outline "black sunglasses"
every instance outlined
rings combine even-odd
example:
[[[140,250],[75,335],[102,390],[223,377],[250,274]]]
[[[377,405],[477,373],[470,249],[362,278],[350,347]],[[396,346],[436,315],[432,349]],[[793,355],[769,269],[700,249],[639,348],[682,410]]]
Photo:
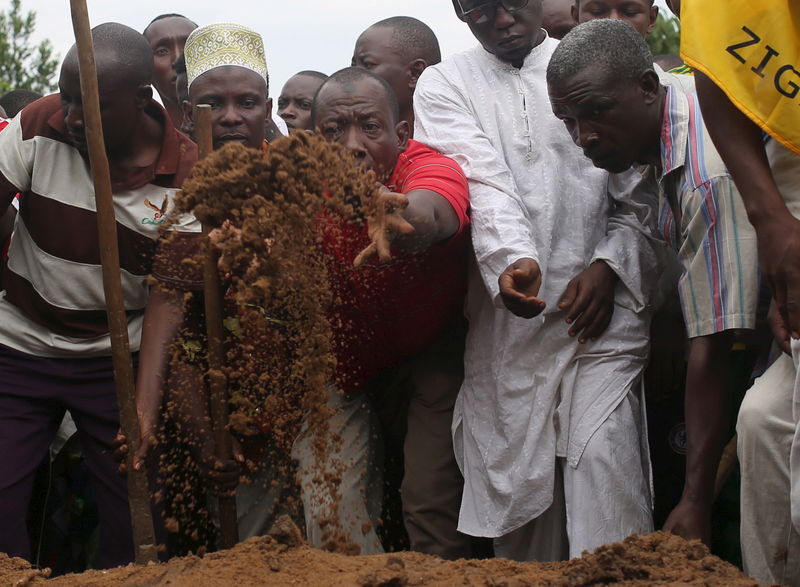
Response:
[[[458,16],[463,22],[470,22],[474,24],[484,24],[494,18],[498,6],[501,5],[509,14],[513,14],[527,5],[529,0],[497,0],[483,3],[468,9],[471,2],[460,0],[456,0],[460,12]]]

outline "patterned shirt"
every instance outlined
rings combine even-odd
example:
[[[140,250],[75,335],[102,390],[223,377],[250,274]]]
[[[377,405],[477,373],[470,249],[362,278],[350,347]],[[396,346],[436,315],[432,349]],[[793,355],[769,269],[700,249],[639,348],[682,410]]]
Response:
[[[668,73],[680,75],[694,75],[694,70],[690,65],[683,64],[683,65],[670,69]]]
[[[0,133],[0,209],[5,209],[18,191],[22,194],[3,281],[5,291],[0,294],[0,343],[26,353],[45,357],[110,356],[110,349],[92,176],[87,161],[69,141],[59,97],[56,93],[31,104]],[[164,129],[160,155],[153,165],[131,171],[110,167],[119,246],[121,275],[131,348],[138,351],[143,310],[147,297],[147,284],[160,227],[172,206],[176,192],[196,160],[196,146],[172,126],[161,107],[152,101],[144,112],[160,122]],[[199,225],[190,217],[174,229],[189,232],[199,231]]]
[[[668,87],[661,134],[661,168],[659,180],[661,206],[659,224],[664,237],[677,250],[682,272],[679,282],[679,293],[689,338],[712,334],[730,329],[754,327],[758,291],[756,238],[735,185],[704,126],[696,94],[688,94]]]

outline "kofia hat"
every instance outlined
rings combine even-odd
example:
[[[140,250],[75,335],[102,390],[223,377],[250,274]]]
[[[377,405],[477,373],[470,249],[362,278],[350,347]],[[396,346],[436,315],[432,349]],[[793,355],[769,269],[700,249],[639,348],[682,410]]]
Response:
[[[220,23],[197,28],[187,38],[184,51],[188,83],[189,87],[196,78],[208,71],[217,67],[231,65],[243,67],[251,70],[260,75],[267,83],[267,68],[263,40],[259,34],[246,27],[234,24]]]

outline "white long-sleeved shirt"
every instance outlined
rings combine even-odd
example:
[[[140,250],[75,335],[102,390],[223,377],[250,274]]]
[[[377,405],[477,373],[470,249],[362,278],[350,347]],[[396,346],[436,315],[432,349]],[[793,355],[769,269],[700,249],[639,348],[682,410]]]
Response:
[[[477,46],[424,71],[415,92],[415,138],[456,159],[469,179],[475,269],[469,287],[467,310],[470,325],[465,358],[465,379],[456,405],[453,426],[456,455],[466,479],[458,530],[472,535],[497,537],[516,529],[542,513],[552,503],[555,456],[563,456],[571,466],[577,466],[589,438],[622,399],[643,370],[647,354],[648,294],[657,266],[650,228],[655,219],[654,192],[632,198],[633,191],[641,191],[645,181],[635,172],[614,176],[594,167],[572,141],[562,122],[552,114],[545,79],[546,66],[557,42],[548,38],[532,50],[519,70]],[[568,327],[557,305],[570,280],[596,260],[605,260],[619,277],[614,315],[608,329],[598,340],[581,345],[567,334]],[[531,320],[519,319],[504,308],[499,298],[498,277],[507,266],[524,256],[537,260],[544,276],[539,296],[548,303],[543,314]],[[571,385],[591,369],[592,387],[578,389]]]

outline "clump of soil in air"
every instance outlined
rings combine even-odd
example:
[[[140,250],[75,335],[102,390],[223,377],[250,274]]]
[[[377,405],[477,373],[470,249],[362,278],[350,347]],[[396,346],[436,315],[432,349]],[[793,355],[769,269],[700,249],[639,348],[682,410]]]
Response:
[[[133,565],[105,571],[94,571],[47,580],[44,573],[33,571],[20,559],[0,558],[0,583],[8,585],[84,586],[88,587],[161,585],[199,587],[235,584],[240,587],[270,584],[314,586],[353,585],[364,587],[393,586],[447,586],[451,585],[571,587],[613,584],[638,587],[695,585],[727,587],[757,587],[757,582],[744,576],[736,567],[710,554],[707,548],[697,541],[690,542],[665,532],[631,537],[622,542],[600,547],[592,554],[585,553],[581,558],[559,563],[518,563],[503,559],[446,561],[436,557],[411,552],[364,556],[349,556],[316,550],[296,543],[298,533],[283,528],[272,536],[249,539],[228,551],[197,557],[176,558],[164,564],[137,567]]]
[[[234,144],[226,146],[198,163],[176,201],[176,213],[190,212],[213,230],[212,241],[222,250],[219,264],[225,290],[224,324],[227,338],[224,370],[230,394],[229,428],[242,445],[250,473],[275,472],[265,488],[278,493],[274,512],[288,512],[301,522],[290,450],[304,423],[311,429],[318,462],[324,462],[329,448],[327,392],[335,362],[331,348],[331,325],[328,318],[333,300],[320,240],[322,223],[345,219],[360,221],[359,198],[370,196],[376,189],[374,177],[355,165],[350,152],[307,133],[295,133],[272,143],[265,153]],[[189,292],[185,297],[186,325],[172,355],[167,383],[167,428],[163,436],[160,474],[166,487],[165,504],[168,531],[180,536],[172,551],[196,551],[212,540],[195,450],[211,437],[209,421],[200,429],[190,426],[192,405],[204,392],[206,336],[202,292]],[[345,533],[335,522],[335,508],[325,523],[329,548],[349,550]],[[175,274],[201,274],[205,251],[200,250],[179,261],[182,266]],[[336,474],[318,475],[336,508],[339,481]]]

